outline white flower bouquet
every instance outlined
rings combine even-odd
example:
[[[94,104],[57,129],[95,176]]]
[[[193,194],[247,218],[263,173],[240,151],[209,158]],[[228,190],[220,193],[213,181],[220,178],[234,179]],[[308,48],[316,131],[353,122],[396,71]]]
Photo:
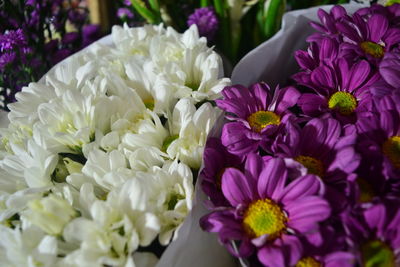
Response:
[[[205,38],[200,38],[195,25],[182,34],[161,25],[136,28],[113,27],[111,45],[94,44],[55,67],[39,83],[32,83],[16,96],[17,102],[9,105],[8,126],[1,130],[2,142],[0,161],[0,266],[155,266],[164,247],[177,237],[178,230],[193,207],[194,183],[200,165],[207,136],[221,112],[210,101],[219,97],[219,93],[231,80],[222,77],[221,58],[208,46]]]

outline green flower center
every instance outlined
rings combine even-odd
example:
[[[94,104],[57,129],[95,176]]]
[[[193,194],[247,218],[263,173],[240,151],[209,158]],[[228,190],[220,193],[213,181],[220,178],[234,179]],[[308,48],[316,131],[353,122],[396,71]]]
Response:
[[[361,49],[367,54],[368,54],[376,58],[382,58],[384,55],[384,47],[376,43],[368,41],[365,41],[360,44]]]
[[[151,99],[147,99],[143,100],[143,102],[146,108],[150,110],[153,110],[155,105],[155,102],[153,98],[149,98]]]
[[[307,257],[303,258],[296,263],[295,267],[322,267],[322,264],[318,261],[311,257]]]
[[[313,157],[301,155],[295,158],[294,159],[294,160],[300,163],[305,167],[306,167],[309,174],[319,175],[317,176],[322,177],[323,177],[324,173],[324,168],[323,163],[319,160]]]
[[[329,98],[328,105],[330,109],[337,109],[341,115],[349,115],[354,112],[357,106],[357,100],[352,94],[345,92],[340,91],[335,93]]]
[[[166,137],[162,145],[161,150],[161,151],[166,152],[168,148],[171,144],[174,141],[179,138],[179,135],[174,135]]]
[[[256,112],[251,114],[247,119],[248,122],[252,129],[257,132],[261,132],[263,129],[269,125],[279,125],[280,123],[280,117],[276,114],[274,112],[268,111],[258,111]]]
[[[386,244],[379,240],[372,240],[362,245],[361,249],[363,264],[363,266],[368,267],[395,267],[395,256],[393,250]]]
[[[391,162],[395,168],[400,168],[400,136],[393,136],[384,142],[382,149],[384,154]]]
[[[369,202],[374,198],[375,194],[375,192],[371,184],[366,181],[366,180],[358,177],[356,181],[359,187],[360,191],[359,201],[363,203],[365,203]]]
[[[399,3],[400,5],[400,0],[390,0],[386,2],[385,6],[390,6],[396,3]]]
[[[269,235],[268,239],[272,240],[280,236],[285,229],[288,218],[279,206],[270,199],[265,199],[252,202],[246,210],[244,214],[243,225],[245,231],[251,238],[259,237],[266,234]]]

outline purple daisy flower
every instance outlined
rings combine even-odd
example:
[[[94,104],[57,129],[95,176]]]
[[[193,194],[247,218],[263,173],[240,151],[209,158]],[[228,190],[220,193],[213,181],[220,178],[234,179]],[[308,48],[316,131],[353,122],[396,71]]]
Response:
[[[353,248],[353,252],[357,257],[359,262],[363,266],[400,266],[400,215],[399,202],[397,202],[382,203],[376,204],[364,210],[360,214],[349,212],[343,214],[343,222],[348,235],[349,245]]]
[[[287,108],[294,106],[300,94],[295,88],[289,87],[282,89],[277,88],[274,93],[266,83],[258,83],[247,88],[240,85],[228,86],[222,92],[223,100],[216,100],[217,106],[228,113],[227,118],[232,121],[225,124],[222,131],[222,143],[230,153],[242,156],[250,152],[256,151],[260,145],[267,151],[268,140],[278,131],[281,124],[283,124],[289,119],[290,113]]]
[[[200,36],[205,36],[208,40],[212,40],[214,37],[218,29],[219,24],[217,16],[216,16],[214,8],[210,7],[205,7],[201,8],[195,9],[194,13],[190,15],[188,19],[187,24],[189,27],[194,24],[196,24],[198,28]]]
[[[344,37],[345,42],[341,45],[342,55],[351,54],[356,57],[362,58],[366,57],[371,63],[378,63],[383,57],[386,52],[389,52],[400,43],[400,29],[395,27],[390,27],[388,18],[380,14],[373,14],[372,16],[368,17],[366,21],[359,14],[354,14],[352,18],[348,20],[339,22],[336,25]]]
[[[384,96],[381,100],[377,100],[376,111],[377,112],[365,113],[363,117],[359,119],[357,126],[357,130],[359,134],[358,150],[362,151],[363,159],[369,161],[365,164],[370,166],[369,167],[370,172],[381,174],[387,179],[391,179],[397,182],[400,182],[400,106],[400,95]]]
[[[302,175],[307,173],[317,175],[326,183],[326,196],[331,202],[336,212],[341,210],[347,205],[346,194],[349,184],[354,178],[354,173],[360,162],[360,157],[355,149],[356,138],[356,134],[345,134],[340,124],[337,120],[330,118],[321,119],[315,118],[308,122],[302,129],[296,125],[288,125],[286,134],[278,136],[272,148],[275,155],[280,157],[285,158],[285,162],[288,167],[295,170]]]
[[[306,115],[314,117],[329,113],[331,114],[343,124],[356,122],[356,113],[370,109],[372,101],[370,92],[367,88],[378,79],[379,74],[374,72],[367,61],[363,60],[350,66],[349,62],[343,58],[339,58],[334,64],[334,67],[324,65],[316,68],[311,72],[309,81],[306,81],[297,79],[297,82],[314,90],[317,94],[309,93],[302,94],[297,103]]]
[[[326,36],[332,37],[338,39],[340,39],[338,34],[338,30],[336,26],[336,23],[348,15],[345,8],[339,5],[335,5],[328,14],[324,9],[319,9],[317,14],[322,24],[314,22],[310,22],[310,25],[315,29],[322,33],[317,33],[310,35],[307,39],[308,42],[319,41]]]
[[[20,48],[27,45],[27,41],[22,29],[18,29],[16,30],[11,30],[7,31],[3,34],[0,34],[0,51],[7,51],[12,50],[16,48]]]
[[[318,230],[319,223],[330,216],[330,205],[320,196],[323,192],[323,184],[315,175],[307,175],[299,178],[288,184],[286,167],[282,159],[271,158],[266,164],[262,158],[254,154],[249,154],[246,164],[249,168],[246,174],[234,168],[228,168],[224,173],[222,179],[222,192],[233,208],[216,211],[203,217],[200,222],[203,229],[210,232],[218,232],[220,241],[235,255],[241,257],[249,257],[256,249],[258,259],[263,265],[276,267],[294,265],[301,257],[303,250],[299,237]],[[241,241],[238,251],[233,248],[232,240]]]
[[[383,6],[378,4],[374,4],[369,7],[358,9],[355,13],[365,18],[367,18],[374,14],[380,14],[387,18],[391,26],[399,26],[400,24],[400,4],[396,3],[393,4],[389,6]]]
[[[222,176],[224,172],[227,168],[233,167],[241,169],[241,159],[234,155],[230,154],[222,144],[220,138],[208,138],[206,146],[204,152],[203,156],[204,162],[204,167],[201,173],[202,179],[202,188],[205,193],[210,199],[213,205],[218,206],[226,206],[228,203],[222,193],[221,184]]]

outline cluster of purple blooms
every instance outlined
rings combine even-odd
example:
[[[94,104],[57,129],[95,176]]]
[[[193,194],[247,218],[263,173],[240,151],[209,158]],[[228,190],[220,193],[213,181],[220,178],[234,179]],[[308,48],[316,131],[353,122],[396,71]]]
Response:
[[[83,1],[79,0],[22,0],[18,1],[4,1],[0,8],[0,88],[4,89],[1,93],[3,98],[1,101],[4,109],[6,104],[10,103],[15,101],[14,94],[31,81],[36,81],[50,69],[53,65],[99,38],[100,36],[100,27],[97,25],[88,24],[88,11]],[[75,29],[71,31],[68,27]]]
[[[234,255],[255,266],[330,266],[400,266],[400,3],[386,7],[377,5],[361,9],[350,16],[342,6],[334,6],[329,13],[320,9],[318,13],[321,23],[311,23],[319,31],[308,38],[309,46],[308,51],[298,51],[295,56],[302,70],[293,76],[294,86],[272,89],[264,83],[257,83],[248,88],[238,85],[225,88],[222,93],[223,99],[216,101],[218,106],[226,112],[226,120],[220,138],[209,138],[204,154],[204,168],[202,172],[202,188],[209,197],[207,205],[212,211],[201,219],[200,224],[205,231],[218,233],[220,242]]]

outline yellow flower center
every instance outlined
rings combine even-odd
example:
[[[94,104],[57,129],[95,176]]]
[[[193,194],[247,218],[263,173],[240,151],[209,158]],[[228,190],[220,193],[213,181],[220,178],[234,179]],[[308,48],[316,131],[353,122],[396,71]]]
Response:
[[[254,238],[262,236],[267,234],[270,241],[280,236],[286,228],[286,224],[288,220],[287,216],[279,206],[270,199],[264,199],[252,202],[246,210],[244,214],[243,225],[245,231],[250,237]]]
[[[303,156],[301,155],[295,158],[294,159],[294,160],[300,163],[305,167],[306,167],[309,174],[314,174],[320,176],[318,177],[323,177],[324,173],[324,168],[323,163],[319,160],[315,158],[308,156]]]
[[[344,92],[340,91],[335,93],[329,98],[328,105],[330,109],[336,109],[343,115],[349,115],[354,112],[357,106],[357,101],[355,97],[351,94],[347,92]]]
[[[382,58],[384,55],[384,47],[376,43],[368,41],[365,41],[360,44],[361,49],[365,52],[364,53],[368,54],[376,58]]]
[[[399,3],[400,5],[400,0],[390,0],[386,2],[385,5],[386,6],[390,6],[396,3]]]
[[[256,112],[251,114],[247,119],[252,129],[257,132],[261,132],[263,129],[269,125],[279,125],[280,123],[280,117],[276,114],[274,112],[268,111],[258,111]]]
[[[363,203],[365,203],[369,202],[374,198],[375,194],[375,192],[371,184],[366,181],[366,180],[358,177],[356,181],[359,187],[360,191],[359,201]]]
[[[379,240],[373,240],[366,243],[361,246],[362,259],[363,263],[362,266],[373,267],[373,266],[392,267],[396,267],[395,259],[395,255],[392,249],[386,244]]]
[[[307,257],[303,258],[296,263],[295,267],[322,267],[322,264],[318,261],[311,257]]]
[[[153,98],[151,98],[143,100],[143,102],[146,108],[150,110],[153,110],[155,105],[155,102]]]
[[[400,168],[400,136],[393,136],[384,142],[382,149],[384,154],[391,162],[394,166],[396,168]]]

